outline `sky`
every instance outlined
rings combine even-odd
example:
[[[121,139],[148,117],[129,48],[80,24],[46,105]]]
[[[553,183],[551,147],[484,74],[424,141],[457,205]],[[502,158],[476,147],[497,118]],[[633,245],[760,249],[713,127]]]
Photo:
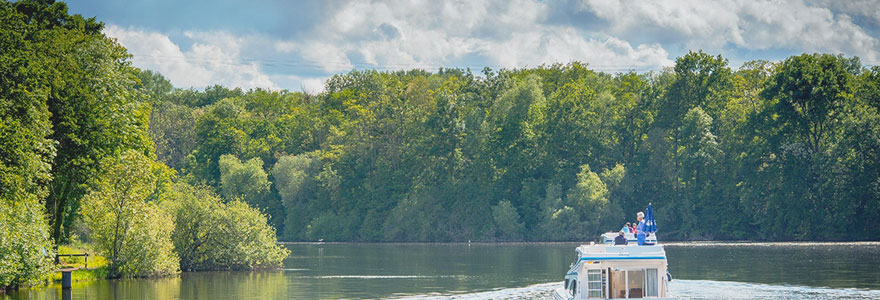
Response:
[[[93,17],[105,23],[104,33],[128,48],[134,66],[160,72],[176,87],[200,89],[215,84],[231,87],[280,89],[318,93],[329,76],[357,69],[398,70],[406,69],[469,68],[478,74],[484,68],[523,68],[555,63],[585,62],[594,70],[613,73],[659,71],[674,64],[675,59],[691,51],[701,50],[727,58],[734,69],[754,59],[777,61],[793,55],[817,52],[858,56],[865,65],[880,65],[880,0],[702,1],[645,1],[623,0],[539,1],[529,0],[489,1],[424,1],[418,0],[384,1],[351,0],[347,1],[219,0],[201,1],[154,0],[69,0],[69,13]]]

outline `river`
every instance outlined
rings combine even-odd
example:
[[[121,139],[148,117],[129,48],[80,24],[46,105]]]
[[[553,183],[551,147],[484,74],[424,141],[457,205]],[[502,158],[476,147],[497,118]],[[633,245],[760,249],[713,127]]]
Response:
[[[328,299],[349,298],[450,299],[547,299],[553,289],[560,285],[562,277],[575,254],[572,243],[504,244],[287,244],[293,254],[285,261],[283,270],[266,272],[212,272],[184,273],[178,278],[110,280],[76,284],[66,295],[57,285],[34,290],[22,290],[0,297],[4,299]],[[880,299],[880,242],[860,242],[856,243],[665,243],[670,269],[674,279],[669,286],[672,295],[681,299]]]

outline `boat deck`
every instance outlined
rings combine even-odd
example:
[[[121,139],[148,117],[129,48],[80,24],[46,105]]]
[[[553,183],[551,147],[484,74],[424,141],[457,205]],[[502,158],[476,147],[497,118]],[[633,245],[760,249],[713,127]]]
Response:
[[[666,259],[665,251],[661,245],[640,246],[636,245],[618,245],[618,246],[602,244],[596,244],[592,245],[582,245],[577,248],[580,260],[601,260],[624,259]]]

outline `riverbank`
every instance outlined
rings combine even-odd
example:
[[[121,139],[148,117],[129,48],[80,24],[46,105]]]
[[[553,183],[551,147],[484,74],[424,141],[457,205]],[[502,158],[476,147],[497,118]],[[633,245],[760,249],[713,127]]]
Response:
[[[109,262],[105,257],[98,255],[93,246],[88,244],[80,243],[69,245],[63,245],[58,247],[58,254],[61,254],[55,269],[76,269],[72,273],[72,282],[85,282],[97,280],[108,279],[109,275]],[[57,271],[52,273],[49,281],[52,283],[60,283],[62,279],[62,273]],[[65,254],[88,254],[88,257],[76,256],[62,256]]]
[[[410,242],[370,242],[354,241],[332,242],[302,241],[278,242],[279,245],[333,245],[356,244],[408,245],[436,244],[453,245],[538,245],[561,244],[587,244],[591,242],[589,241],[505,241],[501,242],[483,241],[479,241],[463,242],[459,241],[453,242],[420,242],[416,241]],[[842,244],[865,245],[880,245],[880,241],[772,241],[750,240],[711,241],[703,240],[666,240],[660,239],[663,245],[756,245],[829,245]]]

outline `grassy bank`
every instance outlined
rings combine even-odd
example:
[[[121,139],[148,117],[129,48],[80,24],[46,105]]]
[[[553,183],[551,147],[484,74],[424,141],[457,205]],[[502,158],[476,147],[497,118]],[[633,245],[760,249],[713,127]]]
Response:
[[[108,278],[109,272],[109,261],[104,257],[96,254],[91,245],[78,243],[78,244],[58,246],[58,254],[75,254],[88,253],[89,255],[87,263],[85,257],[59,257],[59,264],[55,266],[57,269],[74,268],[78,268],[72,274],[72,282],[84,282],[104,279]],[[62,272],[53,272],[51,278],[52,282],[60,283],[62,279]]]

